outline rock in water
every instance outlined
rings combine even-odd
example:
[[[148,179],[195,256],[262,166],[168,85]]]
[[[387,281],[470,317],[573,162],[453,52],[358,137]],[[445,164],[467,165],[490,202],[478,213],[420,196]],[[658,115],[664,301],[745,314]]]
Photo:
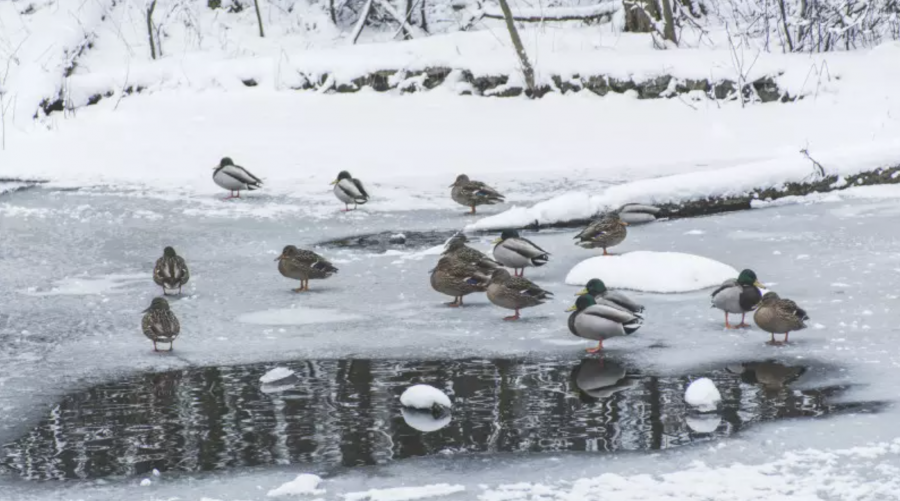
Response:
[[[715,411],[721,399],[720,393],[713,382],[707,378],[701,378],[692,382],[688,387],[684,396],[686,403],[696,408],[701,412],[708,412]]]
[[[406,389],[403,393],[400,398],[401,405],[408,408],[431,412],[436,415],[442,415],[452,407],[452,403],[448,396],[443,392],[429,385],[419,384]]]

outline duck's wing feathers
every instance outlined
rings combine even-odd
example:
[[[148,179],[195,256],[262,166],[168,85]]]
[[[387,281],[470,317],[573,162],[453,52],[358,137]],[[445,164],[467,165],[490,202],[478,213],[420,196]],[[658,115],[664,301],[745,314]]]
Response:
[[[617,224],[615,221],[607,218],[603,218],[590,224],[573,238],[582,240],[593,239],[607,233],[613,230]]]
[[[301,266],[305,266],[326,272],[335,272],[339,270],[329,261],[311,250],[301,249],[295,254],[289,257],[290,260],[297,265]]]
[[[545,290],[524,277],[513,277],[507,282],[506,286],[510,289],[514,290],[516,293],[541,299],[543,299],[553,295],[553,293]]]
[[[189,281],[190,275],[189,269],[186,264],[185,260],[180,256],[176,256],[175,260],[176,264],[176,269],[178,270],[179,280],[183,284]]]
[[[637,303],[627,296],[617,291],[610,291],[601,297],[623,307],[633,312],[638,313],[644,310],[644,306],[638,303]]]
[[[519,237],[520,238],[509,238],[501,243],[505,248],[521,255],[524,257],[531,259],[550,254],[529,240]]]
[[[506,197],[495,189],[479,181],[470,181],[463,186],[463,191],[469,196],[477,198],[482,198],[490,200],[496,200],[501,201]]]
[[[729,279],[725,281],[711,293],[711,296],[714,297],[723,291],[731,287],[738,287],[737,279]]]
[[[357,179],[358,178],[353,178],[352,181],[354,185],[362,196],[364,198],[368,201],[369,195],[365,189],[361,180]]]
[[[171,311],[151,311],[144,316],[142,320],[142,328],[144,333],[152,338],[165,337],[173,337],[178,335],[180,331],[180,324],[178,320]]]
[[[242,183],[249,185],[258,186],[262,186],[262,180],[255,176],[243,167],[236,165],[229,165],[221,168],[221,172],[229,176]]]
[[[807,313],[792,300],[788,299],[781,299],[776,303],[776,307],[779,313],[783,313],[784,315],[793,317],[802,322],[810,319],[807,314]]]
[[[342,192],[357,203],[364,203],[368,197],[364,189],[361,189],[362,183],[357,184],[357,180],[343,179],[336,184]]]
[[[583,310],[582,314],[597,316],[622,324],[626,324],[634,321],[640,318],[633,314],[622,309],[609,305],[599,304],[595,304]]]

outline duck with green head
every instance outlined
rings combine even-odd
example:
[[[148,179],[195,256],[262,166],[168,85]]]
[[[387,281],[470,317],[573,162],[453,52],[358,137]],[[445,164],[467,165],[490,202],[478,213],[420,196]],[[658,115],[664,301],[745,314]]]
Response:
[[[369,201],[369,196],[362,182],[358,179],[352,177],[348,171],[340,171],[337,177],[331,184],[334,185],[333,191],[335,195],[341,202],[345,203],[345,208],[341,212],[349,212],[349,203],[354,203],[354,211],[359,204],[364,204]]]
[[[572,312],[568,320],[570,331],[577,336],[586,339],[598,341],[598,347],[586,349],[590,353],[600,352],[603,348],[603,341],[608,338],[630,335],[641,327],[643,319],[629,311],[615,304],[602,299],[598,302],[592,295],[586,294],[578,297],[575,304],[565,311]]]
[[[524,268],[529,267],[539,267],[545,265],[549,259],[549,253],[527,239],[520,236],[517,230],[504,230],[499,238],[493,241],[495,245],[493,252],[494,259],[501,264],[514,270],[514,276],[524,276]]]
[[[725,327],[729,329],[735,328],[750,327],[744,322],[746,313],[753,311],[761,301],[762,294],[759,288],[764,286],[758,280],[754,270],[744,269],[737,278],[727,280],[711,293],[711,306],[725,312]],[[731,326],[729,322],[729,314],[742,314],[741,323],[737,326]]]
[[[595,278],[588,281],[584,289],[583,289],[575,295],[580,296],[588,294],[595,298],[595,300],[603,299],[628,310],[638,316],[642,316],[641,314],[645,308],[643,305],[637,303],[621,292],[613,291],[609,290],[601,279]]]

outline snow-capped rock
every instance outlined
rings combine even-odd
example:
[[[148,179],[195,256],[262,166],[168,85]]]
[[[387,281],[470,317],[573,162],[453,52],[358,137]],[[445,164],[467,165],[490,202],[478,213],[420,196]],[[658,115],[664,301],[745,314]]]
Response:
[[[414,429],[425,433],[437,431],[447,426],[452,420],[450,413],[444,413],[438,416],[434,416],[431,412],[426,412],[419,410],[403,407],[401,411],[402,416],[407,425]]]
[[[715,411],[721,399],[721,395],[712,380],[705,378],[699,378],[691,383],[686,390],[684,398],[687,403],[702,412],[706,412]]]
[[[408,408],[423,410],[433,410],[436,406],[445,409],[451,409],[452,403],[448,396],[443,392],[431,386],[422,384],[418,384],[410,387],[404,391],[400,398],[401,405]]]

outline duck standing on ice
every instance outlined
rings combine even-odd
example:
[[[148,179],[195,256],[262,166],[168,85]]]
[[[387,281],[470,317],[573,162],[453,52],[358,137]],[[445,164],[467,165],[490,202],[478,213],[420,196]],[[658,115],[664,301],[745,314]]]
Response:
[[[757,279],[755,272],[749,269],[742,270],[736,279],[728,279],[711,293],[711,306],[724,311],[725,315],[725,325],[726,329],[749,327],[744,321],[746,313],[753,311],[761,301],[762,295],[759,289],[762,285]],[[742,315],[741,323],[737,326],[730,326],[729,319],[729,313]]]
[[[341,171],[335,180],[330,184],[335,185],[333,191],[336,197],[345,204],[345,208],[343,212],[349,211],[349,203],[353,203],[355,211],[358,204],[364,204],[369,200],[369,196],[360,180],[352,177],[348,171]]]
[[[262,187],[262,181],[244,168],[235,164],[230,157],[225,157],[221,159],[219,166],[214,168],[213,179],[217,185],[231,192],[230,196],[224,199],[240,198],[240,190],[250,191],[258,189]]]

